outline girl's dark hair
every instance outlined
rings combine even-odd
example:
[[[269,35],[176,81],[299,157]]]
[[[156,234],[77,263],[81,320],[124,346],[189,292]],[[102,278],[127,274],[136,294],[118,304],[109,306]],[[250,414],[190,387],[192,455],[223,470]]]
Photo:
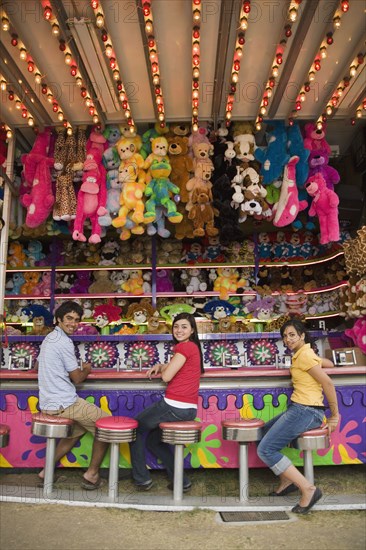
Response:
[[[198,335],[198,331],[196,322],[195,318],[192,314],[183,312],[174,317],[172,327],[173,328],[175,323],[180,320],[187,320],[190,324],[193,330],[193,332],[189,338],[190,341],[194,342],[197,346],[199,350],[200,356],[200,363],[201,373],[204,373],[203,356],[201,347]],[[173,335],[173,339],[174,343],[178,343],[178,342]]]
[[[312,345],[312,340],[309,335],[308,331],[303,322],[298,319],[294,318],[294,319],[286,321],[281,327],[280,330],[281,337],[285,336],[284,335],[285,329],[289,327],[293,327],[299,335],[303,334],[305,335],[304,342],[309,344]]]
[[[61,304],[57,310],[56,309],[55,315],[56,323],[58,323],[58,319],[62,321],[65,315],[69,313],[76,313],[80,318],[81,320],[83,312],[83,308],[76,302],[70,300]]]

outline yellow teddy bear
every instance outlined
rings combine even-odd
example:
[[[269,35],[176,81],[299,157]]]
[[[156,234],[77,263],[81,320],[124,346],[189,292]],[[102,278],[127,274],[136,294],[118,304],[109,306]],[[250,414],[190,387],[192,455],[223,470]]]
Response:
[[[144,220],[144,210],[145,206],[143,200],[145,188],[145,184],[142,180],[137,181],[138,173],[138,168],[135,163],[121,163],[119,170],[119,181],[122,185],[120,197],[120,209],[117,217],[112,220],[112,225],[117,228],[123,228],[120,236],[121,240],[127,240],[131,235],[131,233],[140,235],[144,233],[144,225],[141,225]]]
[[[245,288],[245,280],[240,277],[238,272],[235,268],[226,266],[217,270],[218,275],[214,282],[214,290],[219,292],[220,299],[224,300],[228,299],[230,294],[235,294],[239,288]]]
[[[118,140],[116,144],[116,148],[121,160],[120,168],[128,164],[134,163],[138,169],[138,180],[143,182],[146,178],[146,174],[143,168],[144,166],[144,161],[143,157],[139,154],[137,145],[136,145],[134,137],[129,138],[123,137]]]
[[[143,167],[145,170],[149,170],[154,160],[161,161],[165,161],[169,162],[168,151],[169,146],[168,142],[166,138],[162,136],[158,136],[150,139],[152,152],[146,159]]]

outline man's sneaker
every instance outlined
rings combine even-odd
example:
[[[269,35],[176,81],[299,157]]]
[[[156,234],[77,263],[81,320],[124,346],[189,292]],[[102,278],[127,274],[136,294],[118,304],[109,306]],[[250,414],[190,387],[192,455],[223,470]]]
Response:
[[[184,493],[188,492],[191,488],[192,487],[192,483],[190,482],[183,486],[183,491]],[[170,482],[167,486],[168,489],[172,491],[174,490],[173,482]]]
[[[149,481],[143,484],[135,484],[136,490],[139,491],[148,491],[152,488],[153,484],[153,482],[154,481],[150,480]]]

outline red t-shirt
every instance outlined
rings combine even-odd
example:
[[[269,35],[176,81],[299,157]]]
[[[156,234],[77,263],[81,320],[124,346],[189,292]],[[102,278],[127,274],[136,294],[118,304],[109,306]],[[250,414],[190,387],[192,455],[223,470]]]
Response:
[[[198,399],[199,385],[201,373],[200,364],[200,353],[197,345],[193,342],[189,341],[179,343],[174,348],[174,353],[179,353],[185,357],[186,357],[186,361],[182,367],[168,384],[165,395],[169,399],[198,405]]]

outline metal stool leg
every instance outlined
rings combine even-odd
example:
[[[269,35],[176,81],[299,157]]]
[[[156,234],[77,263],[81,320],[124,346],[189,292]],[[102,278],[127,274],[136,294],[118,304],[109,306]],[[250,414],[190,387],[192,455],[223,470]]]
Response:
[[[314,483],[314,473],[313,462],[312,451],[310,450],[304,450],[304,474],[306,479],[313,485]]]
[[[240,490],[239,496],[239,500],[242,502],[247,501],[249,490],[249,476],[248,453],[248,443],[239,443],[239,492]]]
[[[112,501],[116,502],[118,498],[118,494],[119,490],[118,485],[119,461],[119,443],[111,443],[110,448],[109,485],[109,490],[108,494]]]
[[[184,445],[177,444],[175,445],[174,462],[174,482],[173,499],[179,501],[183,499],[183,479],[184,457]]]
[[[45,472],[44,481],[43,494],[45,498],[53,493],[53,484],[55,463],[55,459],[56,439],[54,438],[47,438],[46,447],[46,451]]]

